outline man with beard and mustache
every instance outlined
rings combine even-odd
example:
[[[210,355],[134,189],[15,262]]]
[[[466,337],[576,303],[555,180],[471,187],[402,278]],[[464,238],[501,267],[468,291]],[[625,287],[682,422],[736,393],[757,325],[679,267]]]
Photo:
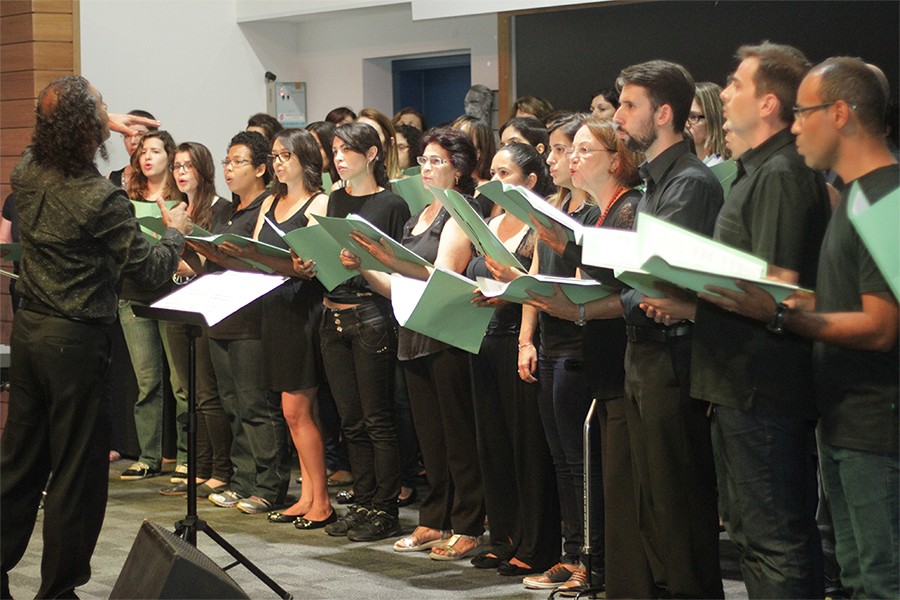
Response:
[[[628,339],[625,361],[626,417],[641,539],[646,557],[644,564],[633,564],[631,572],[606,575],[621,578],[622,587],[612,592],[619,597],[672,597],[723,598],[718,552],[718,523],[710,427],[705,405],[690,397],[690,367],[692,322],[681,320],[658,323],[644,313],[642,293],[627,289],[622,296]],[[679,64],[656,60],[624,68],[619,77],[620,105],[613,119],[626,146],[647,156],[639,171],[647,186],[638,208],[638,216],[649,214],[702,234],[711,235],[723,198],[723,189],[711,171],[692,153],[682,134],[696,89],[691,75]]]

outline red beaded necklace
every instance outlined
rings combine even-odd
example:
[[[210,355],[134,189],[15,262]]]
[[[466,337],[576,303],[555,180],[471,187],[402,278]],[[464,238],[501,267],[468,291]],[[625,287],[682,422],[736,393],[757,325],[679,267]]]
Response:
[[[594,226],[599,227],[602,225],[611,209],[616,203],[617,200],[625,193],[630,189],[619,185],[616,189],[612,198],[606,206],[602,213]]]

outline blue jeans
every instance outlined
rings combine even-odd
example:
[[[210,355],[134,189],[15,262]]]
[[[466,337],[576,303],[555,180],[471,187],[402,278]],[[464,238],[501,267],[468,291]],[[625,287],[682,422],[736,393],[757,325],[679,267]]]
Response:
[[[816,521],[817,489],[811,422],[800,419],[777,417],[717,405],[713,418],[713,443],[715,451],[720,454],[728,488],[729,508],[728,533],[740,552],[741,568],[749,598],[821,598],[824,594],[822,549]]]
[[[367,302],[352,308],[342,309],[324,308],[321,326],[321,349],[326,373],[341,420],[353,475],[357,504],[398,515],[396,500],[399,494],[399,449],[394,420],[394,391],[397,338],[389,307]]]
[[[166,322],[136,317],[133,313],[131,304],[139,304],[128,300],[119,300],[119,318],[128,349],[138,388],[138,397],[134,406],[134,414],[136,431],[141,450],[139,461],[156,470],[161,469],[163,449],[163,413],[165,360],[170,365],[170,383],[176,399],[176,414],[186,413],[186,391],[181,385],[175,369],[171,367],[173,363],[166,333]],[[178,430],[178,464],[186,464],[186,435],[179,425]]]
[[[835,552],[840,568],[841,583],[853,598],[900,598],[900,561],[898,557],[900,542],[900,512],[898,470],[898,454],[870,452],[833,446],[823,441],[820,436],[818,441],[820,466],[831,513],[835,536]]]
[[[232,445],[231,454],[234,470],[229,488],[244,497],[257,496],[277,505],[284,501],[290,478],[289,454],[287,444],[287,431],[281,406],[280,394],[266,392],[261,383],[262,363],[262,344],[260,339],[221,340],[210,339],[209,349],[221,401],[232,428]]]
[[[583,424],[592,400],[582,361],[568,357],[554,358],[539,354],[538,403],[545,434],[556,471],[563,531],[563,562],[576,563],[581,557],[583,538],[584,460],[583,449]],[[591,487],[592,503],[590,515],[592,556],[591,563],[593,572],[602,572],[604,563],[604,507],[602,485],[601,449],[598,423],[594,423],[591,429]]]

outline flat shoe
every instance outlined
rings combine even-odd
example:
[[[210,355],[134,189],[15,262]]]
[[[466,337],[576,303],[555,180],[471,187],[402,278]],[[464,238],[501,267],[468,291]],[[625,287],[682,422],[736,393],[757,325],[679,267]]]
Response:
[[[185,496],[188,490],[187,486],[187,482],[183,481],[169,487],[163,488],[159,490],[159,494],[166,496]]]
[[[353,489],[349,489],[347,490],[343,490],[337,493],[335,497],[337,503],[342,505],[347,504],[353,504],[356,498],[355,493]]]
[[[271,523],[292,523],[297,519],[302,517],[304,515],[290,515],[279,512],[269,512],[266,519]]]
[[[204,498],[208,498],[209,494],[219,493],[227,489],[227,484],[221,484],[220,486],[214,487],[207,485],[205,482],[197,486],[197,497]]]
[[[462,559],[478,552],[478,548],[480,544],[480,539],[469,536],[464,536],[460,534],[454,534],[451,538],[444,543],[435,546],[435,549],[440,548],[444,553],[436,553],[433,548],[429,555],[432,560],[443,561],[453,561]],[[476,543],[472,548],[462,553],[454,547],[463,537],[475,539]]]
[[[397,503],[398,507],[404,507],[409,505],[416,501],[417,497],[417,490],[413,487],[410,495],[405,498],[400,498],[398,495]]]
[[[504,564],[505,560],[497,556],[489,556],[490,552],[483,552],[473,556],[470,562],[474,567],[484,569],[497,568]]]
[[[393,550],[396,552],[414,552],[430,550],[436,546],[445,543],[450,539],[449,535],[445,536],[445,534],[450,532],[441,531],[441,537],[437,539],[425,542],[421,542],[414,533],[400,539],[393,544]]]
[[[522,577],[543,571],[542,569],[538,569],[531,567],[524,567],[504,561],[497,569],[498,574],[503,576]]]
[[[332,511],[332,513],[325,519],[321,521],[315,521],[307,519],[303,517],[296,517],[293,522],[295,528],[302,530],[309,530],[322,528],[338,520],[336,511]]]

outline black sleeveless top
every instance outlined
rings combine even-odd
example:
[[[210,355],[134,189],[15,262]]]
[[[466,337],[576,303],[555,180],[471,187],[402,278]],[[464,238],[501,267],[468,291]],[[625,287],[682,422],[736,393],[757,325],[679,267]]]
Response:
[[[317,192],[307,200],[299,210],[283,222],[278,222],[275,215],[275,210],[281,198],[275,197],[265,216],[280,229],[285,233],[307,226],[309,222],[306,212],[319,193]],[[320,301],[325,289],[318,279],[306,280],[294,277],[278,289],[283,293],[296,294],[302,293],[317,296]],[[285,249],[290,249],[283,239],[268,223],[264,221],[257,238],[259,241]]]

